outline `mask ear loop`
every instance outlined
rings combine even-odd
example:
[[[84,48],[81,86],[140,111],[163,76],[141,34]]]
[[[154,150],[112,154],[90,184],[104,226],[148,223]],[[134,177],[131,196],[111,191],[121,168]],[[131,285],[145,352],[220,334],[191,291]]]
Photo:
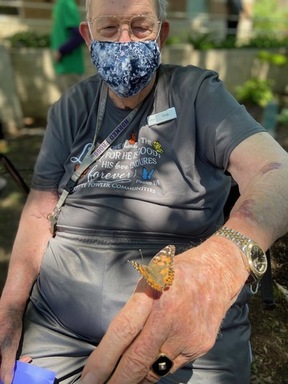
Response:
[[[162,22],[163,21],[159,20],[159,29],[157,34],[154,40],[158,45],[157,40],[159,39],[161,31],[162,26]]]
[[[87,22],[88,28],[90,34],[91,42],[89,48],[90,52],[91,50],[91,44],[95,41],[94,39],[90,25],[91,21],[88,20]]]

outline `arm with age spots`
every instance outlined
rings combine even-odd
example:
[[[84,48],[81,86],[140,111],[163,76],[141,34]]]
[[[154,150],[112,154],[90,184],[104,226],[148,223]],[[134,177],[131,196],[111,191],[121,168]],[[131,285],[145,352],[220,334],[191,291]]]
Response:
[[[241,143],[232,153],[228,169],[239,186],[241,196],[236,203],[227,222],[227,226],[235,229],[256,241],[266,250],[279,238],[285,234],[288,230],[288,217],[287,213],[288,209],[287,193],[288,187],[288,162],[287,153],[268,133],[261,133],[255,135]]]
[[[150,367],[157,357],[160,351],[168,355],[175,362],[172,371],[206,353],[214,344],[222,321],[227,311],[236,299],[248,276],[242,258],[241,251],[232,241],[222,237],[212,236],[199,246],[186,251],[175,258],[175,279],[170,289],[162,294],[156,293],[141,279],[135,292],[121,311],[113,320],[104,338],[89,358],[82,375],[82,384],[102,384],[108,380],[109,384],[120,384],[156,383],[159,379],[151,372]],[[245,140],[234,149],[230,157],[228,170],[239,185],[241,195],[225,225],[253,239],[265,250],[278,238],[288,231],[288,155],[268,133],[256,134]]]
[[[24,208],[11,255],[7,279],[1,296],[0,305],[0,375],[1,379],[4,384],[10,384],[12,380],[16,354],[19,344],[22,328],[22,319],[29,297],[32,286],[38,275],[42,258],[48,241],[51,236],[47,216],[54,208],[57,200],[57,196],[56,192],[47,192],[31,190]]]

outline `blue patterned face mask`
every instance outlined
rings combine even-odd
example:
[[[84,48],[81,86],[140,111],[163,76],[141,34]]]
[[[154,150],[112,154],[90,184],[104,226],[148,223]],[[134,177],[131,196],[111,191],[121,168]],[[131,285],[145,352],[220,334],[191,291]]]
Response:
[[[126,98],[135,95],[143,89],[149,83],[160,64],[160,51],[158,45],[155,41],[119,42],[106,42],[92,41],[91,46],[91,59],[103,81],[109,86],[112,91],[122,98]]]

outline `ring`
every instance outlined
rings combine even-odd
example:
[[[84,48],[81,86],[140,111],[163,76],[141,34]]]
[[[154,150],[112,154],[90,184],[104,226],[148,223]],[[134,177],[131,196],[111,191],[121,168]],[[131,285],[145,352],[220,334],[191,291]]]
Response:
[[[155,361],[151,366],[151,370],[157,375],[161,377],[167,375],[173,366],[174,363],[173,362],[168,356],[163,353],[160,353]]]

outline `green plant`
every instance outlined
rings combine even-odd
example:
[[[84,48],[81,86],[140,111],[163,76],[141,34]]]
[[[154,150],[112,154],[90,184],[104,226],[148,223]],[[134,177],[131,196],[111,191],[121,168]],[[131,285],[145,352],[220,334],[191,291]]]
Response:
[[[20,47],[45,48],[50,46],[50,36],[47,34],[42,34],[32,31],[26,31],[24,32],[19,32],[11,36],[6,38],[9,42],[11,46],[11,47],[15,48]]]
[[[168,40],[167,38],[165,45],[166,43],[166,46],[169,46],[177,44],[186,43],[187,41],[187,39],[185,38],[181,38],[180,36],[174,35],[169,37],[168,36]]]
[[[261,35],[266,36],[274,35],[279,37],[283,36],[283,37],[287,36],[287,19],[288,13],[284,6],[279,4],[281,3],[276,0],[258,0],[254,1],[253,12],[253,27],[255,34],[261,36]]]
[[[276,31],[266,32],[265,30],[265,33],[256,33],[246,42],[239,47],[242,48],[261,48],[265,49],[272,48],[277,48],[286,47],[288,44],[288,40],[287,36],[283,36],[279,35]]]
[[[194,49],[202,50],[206,50],[215,48],[215,44],[216,45],[210,33],[194,33],[190,35],[189,35],[187,39],[187,42],[192,45],[193,45]]]
[[[273,88],[272,90],[273,80],[263,80],[256,78],[252,78],[247,80],[243,85],[236,87],[236,96],[239,102],[250,102],[264,108],[274,97]]]
[[[266,51],[260,51],[257,56],[262,62],[264,62],[272,64],[277,66],[281,66],[287,64],[288,60],[287,56],[281,53],[277,53]]]
[[[288,125],[288,108],[284,108],[280,111],[282,112],[278,115],[277,120],[278,122],[284,125]]]
[[[242,86],[238,86],[235,90],[237,99],[241,102],[249,102],[259,106],[265,108],[269,102],[275,99],[273,88],[274,81],[270,79],[262,79],[255,77],[245,82]],[[263,50],[258,53],[257,57],[260,62],[265,65],[280,66],[287,64],[288,60],[286,54],[275,52],[271,52]]]
[[[255,35],[248,41],[237,46],[234,39],[216,40],[214,36],[210,33],[193,33],[188,35],[187,39],[174,36],[168,39],[170,45],[181,42],[186,42],[193,45],[194,49],[200,50],[217,49],[231,49],[235,48],[239,49],[244,48],[256,48],[260,49],[277,48],[288,47],[288,36],[278,36],[276,32],[272,32],[264,34]],[[281,55],[283,57],[285,56]]]

